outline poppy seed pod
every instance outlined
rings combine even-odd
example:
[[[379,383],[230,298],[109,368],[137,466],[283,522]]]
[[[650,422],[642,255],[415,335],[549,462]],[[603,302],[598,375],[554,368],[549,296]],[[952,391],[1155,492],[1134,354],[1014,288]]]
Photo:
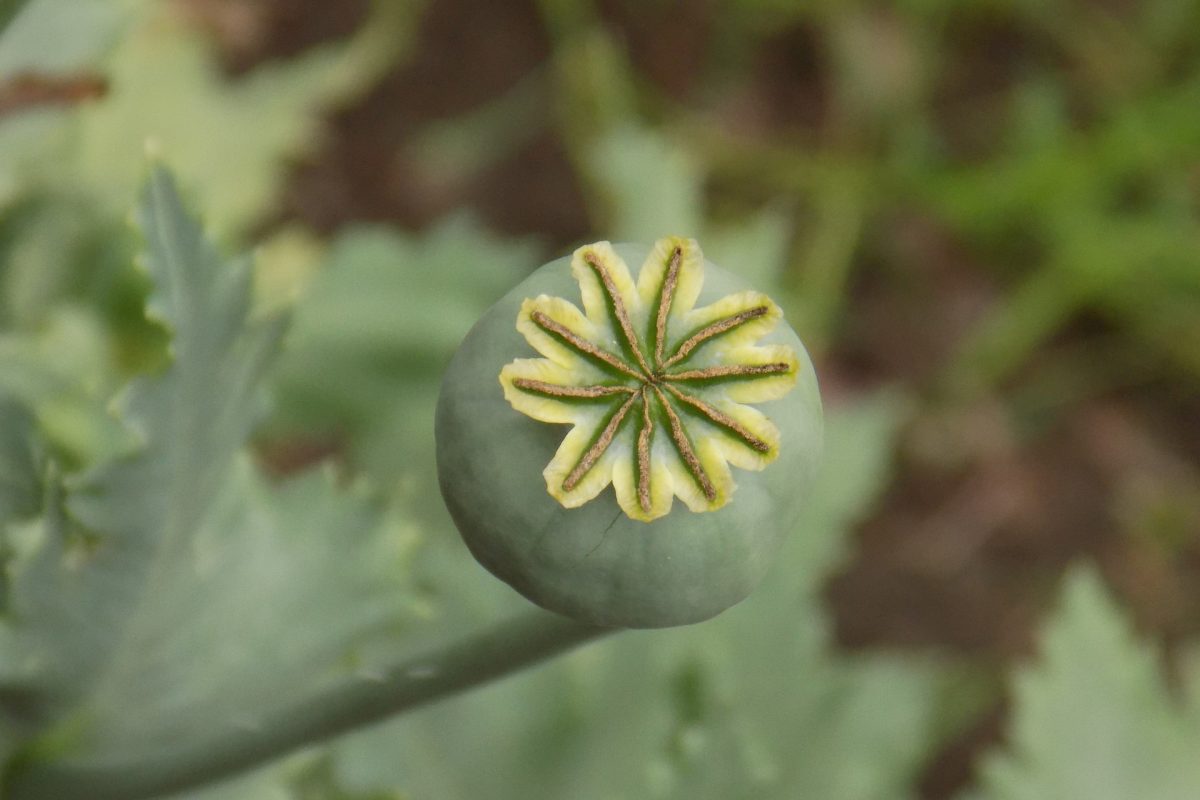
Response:
[[[547,609],[599,626],[642,628],[682,625],[706,620],[745,598],[765,575],[785,535],[795,528],[821,452],[822,420],[816,377],[805,349],[773,301],[707,261],[694,240],[670,236],[651,247],[594,243],[539,269],[488,310],[463,341],[444,375],[436,421],[439,481],[445,501],[471,552],[485,567],[528,598]]]

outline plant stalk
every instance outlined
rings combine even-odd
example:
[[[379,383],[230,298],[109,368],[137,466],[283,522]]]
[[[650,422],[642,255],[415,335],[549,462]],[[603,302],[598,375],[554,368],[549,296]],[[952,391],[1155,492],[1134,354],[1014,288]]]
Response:
[[[253,728],[243,725],[214,731],[201,741],[162,751],[148,760],[81,763],[30,760],[12,771],[4,795],[11,800],[143,800],[222,780],[300,748],[317,743],[513,673],[616,630],[586,625],[537,608],[512,619],[372,674],[349,678],[302,702],[269,715]]]

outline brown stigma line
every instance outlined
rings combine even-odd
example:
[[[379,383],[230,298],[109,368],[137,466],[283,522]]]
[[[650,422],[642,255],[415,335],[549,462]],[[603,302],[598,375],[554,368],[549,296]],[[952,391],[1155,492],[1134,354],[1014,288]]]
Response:
[[[677,287],[682,258],[682,251],[680,247],[676,247],[672,252],[668,263],[660,298],[656,317],[654,361],[660,368],[664,366],[663,359],[666,336],[667,321]]]
[[[649,407],[649,396],[644,384],[640,393],[643,413],[642,426],[638,433],[637,448],[638,470],[638,496],[639,504],[644,512],[649,512],[651,508],[650,477],[651,467],[651,458],[650,447],[653,430],[653,421]]]
[[[609,366],[625,374],[641,380],[644,376],[631,366],[618,357],[599,347],[575,333],[565,326],[552,319],[542,311],[533,311],[530,316],[531,320],[539,327],[563,340],[582,354],[603,362]]]
[[[790,364],[781,362],[757,365],[724,365],[712,366],[699,369],[664,374],[660,378],[665,381],[689,381],[749,377],[758,377],[767,375],[786,374],[791,370]]]
[[[637,391],[627,386],[592,385],[588,386],[565,386],[524,378],[515,378],[512,383],[517,388],[534,393],[559,398],[595,399],[620,394],[628,394]]]
[[[694,350],[707,341],[755,319],[759,318],[769,313],[769,308],[765,305],[752,308],[718,320],[698,331],[687,339],[680,345],[672,356],[662,363],[662,368],[667,368],[685,359]]]
[[[681,402],[697,411],[715,424],[733,433],[752,449],[764,453],[769,452],[770,448],[769,444],[753,434],[740,423],[724,413],[700,399],[684,393],[671,384],[664,384],[667,390]]]
[[[655,385],[654,389],[668,418],[669,424],[669,432],[679,454],[694,479],[707,499],[711,502],[716,499],[716,491],[693,448],[684,428],[678,416],[659,387]]]
[[[609,271],[597,258],[594,253],[589,252],[584,255],[583,260],[598,276],[613,308],[615,316],[631,351],[634,355],[645,376],[650,377],[652,371],[641,352],[641,348],[632,325],[630,318]]]
[[[572,491],[586,474],[604,454],[615,437],[620,425],[639,396],[637,392],[631,392],[629,398],[621,405],[605,427],[599,438],[592,445],[564,480],[563,487],[567,492]]]

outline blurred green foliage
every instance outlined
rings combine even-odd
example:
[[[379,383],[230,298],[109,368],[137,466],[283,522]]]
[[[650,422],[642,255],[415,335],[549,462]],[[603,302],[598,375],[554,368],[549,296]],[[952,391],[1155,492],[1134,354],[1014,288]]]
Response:
[[[403,236],[382,228],[359,228],[342,232],[331,245],[320,270],[313,276],[297,312],[274,379],[279,400],[273,422],[276,436],[341,437],[357,464],[382,482],[399,481],[433,462],[433,416],[442,370],[465,333],[488,307],[539,262],[536,248],[529,243],[496,238],[468,217],[455,217],[419,237]]]
[[[415,233],[356,222],[325,238],[295,222],[271,225],[294,161],[320,145],[325,114],[360,98],[408,54],[424,4],[377,0],[354,36],[229,77],[212,42],[177,5],[137,0],[0,1],[0,82],[97,72],[109,83],[103,98],[0,112],[0,759],[132,764],[166,739],[184,742],[253,720],[335,678],[501,617],[524,602],[470,561],[436,496],[431,419],[441,367],[488,303],[554,252],[541,240],[503,236],[464,212]],[[886,494],[902,429],[922,392],[956,404],[1007,393],[1066,410],[1082,395],[1158,380],[1193,391],[1200,383],[1200,52],[1200,6],[1147,0],[1127,19],[1065,3],[905,1],[884,10],[864,4],[726,0],[710,48],[724,71],[752,70],[755,46],[786,25],[816,32],[834,73],[823,124],[777,137],[718,126],[647,81],[591,4],[548,0],[537,3],[552,55],[528,78],[478,109],[431,123],[411,143],[433,185],[450,184],[517,149],[546,118],[561,136],[594,228],[607,238],[651,241],[667,230],[695,234],[709,255],[778,297],[819,354],[831,354],[854,321],[850,301],[865,264],[884,264],[875,280],[904,283],[905,255],[877,230],[928,217],[976,262],[993,301],[970,318],[928,382],[832,404],[826,465],[808,515],[760,592],[713,622],[679,631],[631,633],[190,797],[239,798],[679,797],[862,800],[918,796],[931,758],[996,698],[990,677],[956,659],[897,652],[846,654],[835,646],[820,588],[849,555],[850,534]],[[1167,688],[1155,649],[1139,641],[1091,568],[1071,571],[1033,662],[1013,672],[1007,741],[984,757],[970,798],[1181,798],[1200,794],[1200,662],[1180,658],[1181,691]],[[947,124],[943,95],[971,45],[954,39],[980,20],[1023,29],[1074,66],[1038,61],[985,100],[996,112]],[[1046,347],[1073,326],[1097,318],[1106,327],[1082,352]],[[1186,540],[1195,472],[1182,471],[1177,538]],[[147,149],[177,172],[190,214],[164,172],[147,168]],[[217,253],[257,245],[257,268]],[[126,218],[145,184],[135,231]],[[313,451],[332,463],[308,470]]]
[[[1137,796],[1180,800],[1194,796],[1200,777],[1200,762],[1194,757],[1200,745],[1200,698],[1194,668],[1187,677],[1181,704],[1166,689],[1157,657],[1134,640],[1127,622],[1093,573],[1082,569],[1068,575],[1059,610],[1044,631],[1042,663],[1018,672],[1015,688],[1016,706],[1010,751],[990,758],[984,765],[981,798],[1010,799],[1059,797],[1122,798]]]

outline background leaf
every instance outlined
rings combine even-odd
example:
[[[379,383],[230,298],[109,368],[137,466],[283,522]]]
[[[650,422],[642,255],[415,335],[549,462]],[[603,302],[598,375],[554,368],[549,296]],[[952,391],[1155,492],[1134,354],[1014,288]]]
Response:
[[[386,486],[405,476],[431,481],[433,458],[433,413],[443,368],[464,336],[486,308],[539,263],[538,249],[530,242],[497,239],[465,216],[446,220],[426,235],[406,236],[379,228],[356,228],[339,235],[299,304],[287,347],[274,377],[279,406],[273,420],[273,435],[345,436],[357,464]],[[434,504],[440,506],[434,487],[426,485]]]
[[[1200,784],[1200,721],[1193,696],[1185,709],[1167,692],[1155,652],[1135,640],[1129,625],[1092,569],[1078,568],[1066,577],[1060,608],[1045,630],[1038,663],[1017,673],[1010,749],[992,756],[984,765],[982,790],[975,797],[996,800],[1032,800],[1049,797],[1100,800],[1145,797],[1160,800],[1183,800],[1194,797]]]
[[[0,542],[5,540],[4,529],[11,523],[34,514],[40,508],[41,490],[39,484],[40,468],[32,414],[20,404],[0,395]],[[0,551],[7,551],[4,546],[0,544]]]
[[[370,642],[387,642],[406,620],[416,619],[415,602],[398,580],[413,533],[402,522],[385,519],[361,491],[336,491],[329,474],[307,474],[276,488],[267,486],[240,451],[261,409],[259,382],[281,335],[281,318],[252,318],[249,263],[223,263],[183,208],[166,172],[154,171],[138,216],[147,240],[145,262],[155,286],[147,309],[171,331],[172,364],[160,375],[138,381],[125,396],[122,418],[140,440],[135,452],[70,478],[61,501],[52,496],[40,534],[40,545],[15,564],[12,596],[17,672],[5,674],[8,702],[0,707],[38,737],[30,752],[79,764],[137,763],[139,758],[236,725],[253,725],[258,716],[356,668]]]
[[[350,52],[345,45],[332,45],[288,62],[262,67],[231,85],[221,79],[211,46],[197,31],[181,24],[175,15],[160,8],[143,12],[136,28],[124,38],[106,68],[113,88],[105,104],[81,112],[77,169],[70,171],[73,179],[84,178],[97,192],[97,199],[111,202],[132,195],[141,175],[146,141],[169,157],[184,180],[195,186],[209,225],[221,236],[234,236],[259,219],[277,193],[287,157],[294,158],[313,145],[319,132],[317,110],[343,90]]]
[[[93,66],[116,40],[135,0],[30,0],[26,2],[6,0],[0,4],[0,81],[24,73],[68,73]],[[6,15],[13,21],[6,28]],[[56,46],[46,47],[48,41],[53,41]]]

